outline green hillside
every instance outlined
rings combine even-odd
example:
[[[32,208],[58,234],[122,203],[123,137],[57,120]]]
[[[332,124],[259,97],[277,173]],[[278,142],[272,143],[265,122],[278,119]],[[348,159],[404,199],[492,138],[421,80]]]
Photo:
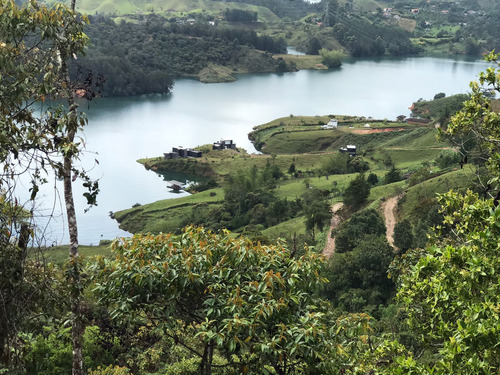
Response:
[[[157,158],[141,160],[147,169],[159,171],[174,170],[187,173],[201,173],[215,178],[220,188],[177,199],[161,201],[115,213],[115,217],[120,223],[121,228],[133,232],[143,231],[154,232],[164,231],[174,232],[191,220],[201,219],[200,224],[207,225],[216,218],[217,225],[225,220],[227,225],[234,225],[231,230],[245,233],[248,229],[261,240],[285,233],[305,233],[305,219],[300,212],[285,215],[276,221],[258,219],[256,207],[262,210],[274,201],[300,202],[313,189],[327,195],[329,203],[342,200],[343,192],[359,174],[345,166],[342,172],[328,172],[332,166],[344,162],[338,149],[349,144],[356,144],[358,153],[357,162],[378,178],[379,182],[371,189],[367,205],[378,209],[384,199],[401,193],[411,184],[407,200],[417,208],[402,207],[402,217],[410,217],[409,211],[418,210],[419,199],[426,201],[423,197],[413,198],[413,193],[422,185],[422,192],[430,192],[436,187],[429,181],[439,181],[445,190],[451,187],[461,188],[466,180],[462,174],[447,174],[435,165],[435,160],[444,152],[455,153],[451,148],[436,139],[437,131],[433,126],[426,127],[395,122],[363,119],[349,116],[335,116],[340,121],[337,129],[324,130],[320,128],[333,116],[288,116],[255,127],[250,136],[266,154],[260,155],[249,155],[242,150],[211,151],[209,145],[199,147],[204,153],[200,159],[169,159]],[[223,213],[231,209],[226,199],[233,186],[227,182],[236,176],[251,175],[255,177],[273,174],[277,178],[263,180],[252,194],[264,200],[252,209],[247,208],[246,219],[238,223],[231,221],[231,216],[222,217]],[[397,168],[400,176],[421,173],[417,179],[386,184],[383,179],[391,168]],[[420,171],[431,167],[434,172],[425,174]],[[437,170],[440,176],[426,182]],[[267,191],[268,184],[274,185]],[[430,194],[429,200],[435,198]]]
[[[248,4],[206,0],[107,0],[101,1],[95,0],[79,0],[77,3],[77,10],[83,13],[91,15],[102,14],[116,16],[153,13],[162,15],[166,17],[187,16],[190,14],[202,13],[215,15],[221,13],[227,8],[234,9],[238,9],[258,12],[259,21],[264,22],[277,22],[279,19],[269,8]]]

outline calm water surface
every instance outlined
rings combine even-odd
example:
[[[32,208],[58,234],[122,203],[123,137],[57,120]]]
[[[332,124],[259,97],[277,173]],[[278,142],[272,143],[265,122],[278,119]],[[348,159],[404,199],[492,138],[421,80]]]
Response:
[[[233,139],[237,144],[251,152],[256,152],[246,136],[254,126],[288,115],[314,115],[341,114],[392,119],[409,113],[408,107],[419,98],[431,99],[437,92],[444,92],[448,95],[467,92],[469,83],[487,66],[484,62],[472,62],[433,58],[410,58],[398,60],[360,60],[344,63],[341,69],[332,71],[304,71],[282,74],[241,75],[235,83],[205,84],[189,79],[177,80],[172,94],[164,96],[98,99],[87,111],[89,122],[84,133],[88,152],[81,162],[88,168],[93,167],[91,175],[100,179],[99,205],[83,215],[84,203],[80,198],[82,191],[76,191],[80,240],[84,244],[97,244],[100,239],[109,239],[129,234],[118,229],[116,222],[109,218],[109,212],[128,208],[137,203],[143,204],[175,196],[167,188],[163,178],[145,169],[135,161],[140,158],[159,156],[177,146],[192,147],[213,142],[222,138]],[[67,243],[67,231],[62,218],[53,221],[46,236],[49,243]],[[55,193],[48,187],[38,208],[46,214],[51,212]],[[56,202],[55,209],[59,210],[61,204]]]

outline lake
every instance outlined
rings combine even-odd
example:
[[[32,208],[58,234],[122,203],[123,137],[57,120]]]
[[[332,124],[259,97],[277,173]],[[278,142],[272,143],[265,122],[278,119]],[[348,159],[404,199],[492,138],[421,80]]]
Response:
[[[233,139],[239,147],[256,152],[246,135],[256,126],[287,115],[316,115],[337,114],[354,115],[394,120],[398,115],[409,115],[408,107],[420,98],[431,99],[436,93],[443,92],[449,95],[468,92],[468,83],[489,65],[484,62],[425,57],[417,58],[348,61],[339,70],[323,71],[301,71],[293,73],[240,75],[233,83],[205,84],[189,79],[177,80],[172,93],[168,95],[97,99],[88,110],[86,104],[80,108],[88,114],[89,123],[85,130],[87,151],[82,161],[85,168],[92,168],[90,175],[100,179],[99,205],[84,214],[84,200],[80,199],[82,191],[76,187],[76,195],[80,240],[81,244],[97,244],[100,239],[111,239],[129,234],[118,229],[117,223],[109,217],[109,212],[128,208],[137,203],[142,204],[178,196],[169,191],[163,178],[135,163],[139,158],[160,156],[175,146],[193,147],[225,139]],[[54,209],[58,212],[61,206],[53,189],[46,186],[42,192],[42,201],[36,204],[40,213],[39,222]],[[48,244],[68,242],[66,225],[60,217],[55,217],[45,235]],[[27,196],[24,192],[18,191],[19,196]]]

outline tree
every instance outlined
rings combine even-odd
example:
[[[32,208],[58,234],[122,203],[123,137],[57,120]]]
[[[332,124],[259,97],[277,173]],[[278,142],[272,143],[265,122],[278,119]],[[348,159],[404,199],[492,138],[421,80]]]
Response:
[[[303,196],[304,202],[304,207],[303,212],[306,218],[306,227],[307,231],[311,231],[313,239],[314,241],[315,235],[315,228],[321,231],[325,226],[329,224],[332,216],[332,214],[329,203],[325,196],[317,189],[308,192]]]
[[[321,321],[322,312],[314,293],[325,281],[318,273],[323,261],[321,256],[307,250],[296,260],[289,250],[281,245],[264,246],[241,237],[233,238],[226,230],[217,235],[202,228],[185,228],[180,237],[169,234],[151,235],[137,235],[130,239],[114,243],[115,260],[101,259],[96,268],[96,290],[101,302],[110,308],[114,319],[129,322],[137,319],[163,326],[165,334],[173,338],[176,344],[188,348],[193,355],[198,358],[199,374],[211,374],[214,351],[226,354],[226,367],[233,367],[241,373],[250,371],[260,372],[267,366],[271,366],[277,374],[289,374],[299,366],[304,366],[308,360],[316,361],[321,354],[319,343],[326,333]],[[188,339],[193,328],[196,336]]]
[[[312,36],[308,39],[307,44],[306,54],[311,55],[318,55],[320,50],[322,47],[321,43],[317,37],[316,36]]]
[[[370,173],[367,178],[367,182],[371,184],[372,186],[377,184],[379,180],[377,175],[373,173]]]
[[[480,74],[479,83],[473,81],[470,86],[472,91],[470,100],[466,101],[462,110],[453,117],[446,133],[453,135],[464,133],[473,133],[480,144],[489,151],[488,166],[490,173],[488,192],[482,196],[469,191],[462,195],[452,191],[440,196],[439,201],[445,214],[443,224],[438,227],[426,249],[411,251],[399,261],[400,275],[397,280],[399,285],[398,299],[406,308],[411,329],[422,337],[422,345],[434,357],[430,363],[421,363],[408,355],[395,358],[401,373],[478,374],[491,374],[500,372],[500,349],[498,345],[499,327],[500,284],[498,277],[500,270],[499,246],[500,232],[499,184],[500,180],[500,115],[491,108],[491,99],[482,94],[480,85],[489,85],[500,91],[498,55],[491,54],[486,58],[497,65]]]
[[[68,61],[82,52],[87,42],[83,29],[86,18],[74,12],[75,0],[71,4],[71,9],[59,4],[50,9],[33,1],[20,8],[14,1],[3,0],[0,16],[0,56],[2,63],[2,84],[0,88],[1,111],[0,122],[2,131],[0,161],[5,166],[1,181],[11,178],[21,170],[31,173],[31,199],[35,199],[40,185],[47,181],[44,174],[50,167],[55,174],[63,179],[65,207],[70,237],[70,253],[71,265],[67,273],[69,284],[73,287],[69,298],[72,312],[73,332],[73,374],[82,374],[82,343],[83,327],[80,310],[80,298],[82,291],[79,274],[80,264],[78,253],[78,235],[72,188],[73,181],[79,177],[84,179],[84,184],[88,189],[86,196],[89,203],[95,203],[98,185],[89,179],[85,172],[74,167],[73,162],[79,157],[82,144],[76,137],[77,132],[86,124],[86,118],[78,112],[75,97],[76,86],[69,80]],[[68,104],[67,109],[52,102],[40,112],[39,107],[45,99],[67,98]]]
[[[324,48],[318,51],[322,58],[322,63],[328,67],[329,68],[338,68],[342,65],[342,61],[346,56],[343,52],[338,50],[330,51]]]
[[[392,182],[397,182],[401,180],[401,174],[399,170],[394,166],[392,166],[391,170],[387,172],[385,176],[384,177],[384,182],[387,184],[394,183]]]
[[[356,209],[363,205],[367,201],[370,191],[371,187],[369,183],[365,179],[364,173],[360,173],[355,179],[351,181],[349,185],[345,190],[343,200],[344,204],[353,208]]]
[[[336,252],[340,253],[352,251],[363,239],[367,235],[384,236],[386,233],[386,228],[385,223],[381,215],[375,209],[367,209],[353,214],[351,218],[347,221],[342,222],[337,229],[335,234]]]
[[[395,225],[394,232],[394,245],[398,248],[401,253],[403,253],[410,249],[413,245],[414,241],[413,229],[411,223],[406,219],[399,222]]]
[[[346,253],[334,253],[330,259],[324,275],[330,280],[325,289],[325,294],[334,305],[350,312],[358,312],[370,305],[374,308],[381,304],[385,304],[393,294],[395,284],[389,279],[387,274],[389,266],[394,257],[394,252],[384,236],[376,235],[367,235],[359,242],[353,250]]]

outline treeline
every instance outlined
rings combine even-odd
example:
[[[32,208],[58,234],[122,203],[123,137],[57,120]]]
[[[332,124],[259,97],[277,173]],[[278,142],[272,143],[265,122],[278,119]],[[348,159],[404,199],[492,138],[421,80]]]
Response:
[[[373,23],[362,17],[352,15],[348,18],[341,18],[333,26],[332,33],[342,46],[346,48],[352,56],[357,57],[382,56],[386,54],[393,56],[403,56],[416,54],[420,52],[420,48],[413,45],[410,40],[410,34],[406,31],[398,27],[390,25]]]
[[[258,13],[256,12],[237,9],[232,9],[226,8],[225,12],[224,13],[224,17],[226,21],[233,21],[248,22],[257,21],[258,17]]]
[[[239,3],[244,3],[259,6],[265,7],[269,9],[280,18],[288,18],[292,20],[297,20],[305,16],[314,9],[314,4],[311,4],[306,1],[302,0],[296,0],[292,1],[286,0],[235,0],[232,2]]]
[[[92,16],[86,32],[93,44],[85,56],[77,60],[72,69],[72,73],[75,77],[81,72],[92,71],[94,77],[101,76],[105,79],[103,94],[107,96],[123,96],[156,93],[167,93],[172,89],[175,77],[197,74],[211,63],[226,66],[236,65],[241,58],[247,55],[250,48],[273,52],[283,52],[286,48],[284,41],[265,36],[257,36],[256,32],[226,28],[219,28],[207,24],[199,25],[187,25],[167,24],[162,17],[150,16],[138,24],[123,22],[116,24],[112,19],[101,16]],[[271,71],[278,70],[278,63],[270,55],[260,54],[259,58],[266,59]]]
[[[326,213],[327,219],[331,216],[329,206],[327,202],[329,191],[322,192],[314,190],[314,194],[307,194],[297,199],[278,198],[273,194],[279,180],[285,177],[283,173],[277,165],[269,163],[262,170],[255,166],[251,169],[235,172],[229,175],[223,185],[225,190],[224,203],[220,205],[199,204],[193,208],[190,216],[185,220],[184,225],[200,225],[215,230],[227,229],[240,232],[244,232],[251,237],[255,236],[260,240],[266,240],[262,235],[261,230],[274,226],[280,223],[299,216],[306,215],[316,206],[316,211]],[[313,223],[310,228],[311,232],[317,227],[318,223]],[[293,168],[292,175],[298,172]],[[326,221],[318,226],[322,227]]]
[[[466,43],[466,53],[470,55],[479,55],[481,52],[493,50],[500,50],[500,11],[480,16],[468,21],[464,26],[457,31],[456,36],[457,39],[464,39]]]
[[[286,53],[286,41],[282,38],[274,38],[267,35],[258,35],[255,31],[246,29],[223,26],[213,26],[202,23],[196,23],[192,25],[186,24],[183,25],[172,23],[167,26],[167,30],[175,34],[187,35],[197,37],[206,37],[219,39],[228,42],[234,42],[240,45],[247,45],[259,50],[274,53]]]

